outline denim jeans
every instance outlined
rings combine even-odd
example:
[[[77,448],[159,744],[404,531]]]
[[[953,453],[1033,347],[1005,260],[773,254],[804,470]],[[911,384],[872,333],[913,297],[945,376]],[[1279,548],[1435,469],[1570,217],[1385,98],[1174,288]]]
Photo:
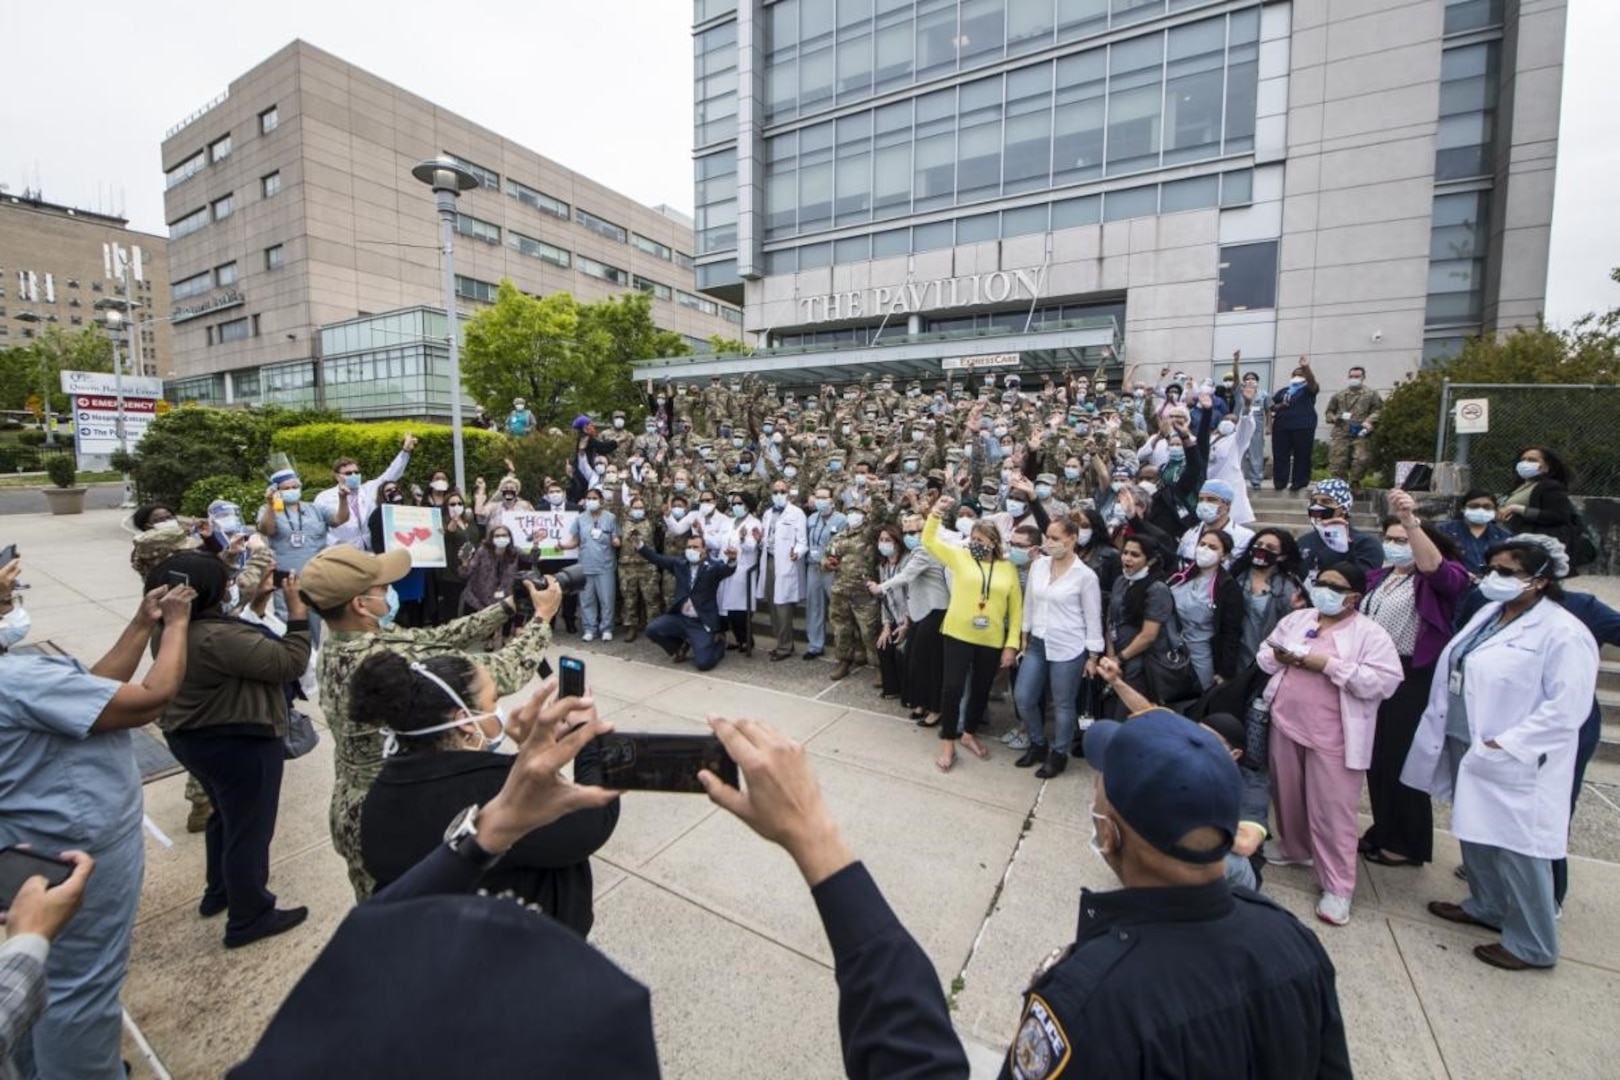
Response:
[[[1077,727],[1077,695],[1084,668],[1084,653],[1065,661],[1047,661],[1044,640],[1033,635],[1020,665],[1014,693],[1016,703],[1032,745],[1045,746],[1044,715],[1040,705],[1044,693],[1051,698],[1055,721],[1051,749],[1060,754],[1068,754],[1072,747]]]
[[[809,651],[820,652],[825,650],[828,612],[831,600],[831,589],[834,575],[822,570],[819,564],[811,564],[807,570],[805,589],[806,633]]]

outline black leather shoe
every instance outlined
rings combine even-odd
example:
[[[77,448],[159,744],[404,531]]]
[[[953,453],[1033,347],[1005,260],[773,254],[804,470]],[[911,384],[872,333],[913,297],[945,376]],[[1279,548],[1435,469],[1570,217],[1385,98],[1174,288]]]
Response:
[[[1044,762],[1048,756],[1048,750],[1046,746],[1032,743],[1014,763],[1016,768],[1029,768]]]
[[[302,924],[307,919],[308,907],[301,906],[287,909],[272,909],[266,912],[245,930],[225,936],[223,944],[228,949],[239,948],[288,931]]]
[[[1069,755],[1058,753],[1054,751],[1047,758],[1045,762],[1035,773],[1037,778],[1046,779],[1054,777],[1065,771]]]
[[[824,650],[810,650],[802,655],[803,660],[809,661],[817,659],[824,655]]]
[[[198,905],[198,915],[203,918],[210,918],[224,912],[227,908],[228,904],[226,899],[222,897],[216,898],[205,894]]]

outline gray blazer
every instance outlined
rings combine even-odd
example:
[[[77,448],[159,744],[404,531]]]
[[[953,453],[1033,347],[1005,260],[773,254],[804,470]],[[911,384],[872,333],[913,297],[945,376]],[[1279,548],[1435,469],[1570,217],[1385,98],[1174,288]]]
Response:
[[[917,622],[933,611],[946,609],[949,604],[949,591],[943,566],[927,549],[919,548],[905,555],[896,574],[881,586],[885,594],[902,589],[905,597],[908,617],[913,622]]]

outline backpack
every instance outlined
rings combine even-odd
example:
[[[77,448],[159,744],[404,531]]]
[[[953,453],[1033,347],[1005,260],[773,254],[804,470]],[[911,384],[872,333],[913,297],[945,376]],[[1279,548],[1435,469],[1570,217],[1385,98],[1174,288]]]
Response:
[[[1602,550],[1602,542],[1600,534],[1580,512],[1576,511],[1572,515],[1569,528],[1571,539],[1568,549],[1571,567],[1576,568],[1594,563],[1600,558]]]

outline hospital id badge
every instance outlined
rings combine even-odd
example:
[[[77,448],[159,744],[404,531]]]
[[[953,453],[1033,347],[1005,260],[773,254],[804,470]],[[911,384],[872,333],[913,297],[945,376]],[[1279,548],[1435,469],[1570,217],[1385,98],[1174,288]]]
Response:
[[[974,629],[979,630],[987,630],[990,626],[990,619],[986,616],[980,615],[973,618],[972,624]]]
[[[292,532],[289,536],[289,544],[292,548],[299,549],[304,548],[305,538],[303,532]]]
[[[591,539],[599,541],[602,537],[602,532],[600,528],[593,528],[591,531]]]
[[[1460,696],[1463,692],[1463,674],[1461,670],[1454,669],[1450,673],[1448,679],[1448,694],[1455,696]]]

